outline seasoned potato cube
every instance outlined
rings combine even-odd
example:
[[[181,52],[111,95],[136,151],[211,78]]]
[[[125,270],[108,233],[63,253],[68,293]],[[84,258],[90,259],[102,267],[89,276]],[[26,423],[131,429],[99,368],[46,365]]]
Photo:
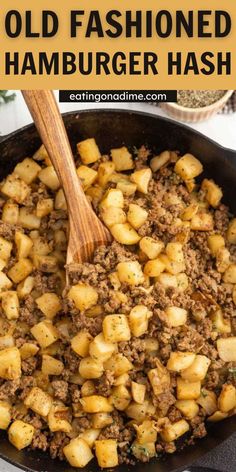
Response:
[[[153,442],[142,444],[138,443],[138,441],[133,441],[131,449],[132,449],[132,453],[136,458],[137,459],[143,461],[144,456],[148,458],[149,459],[156,456],[156,450],[155,443]]]
[[[171,287],[177,288],[178,286],[178,284],[177,275],[174,275],[167,273],[162,273],[154,280],[159,283],[166,288]],[[180,274],[179,274],[178,275],[182,275]]]
[[[142,271],[141,265],[136,261],[125,261],[127,262],[122,262],[117,265],[117,269],[120,282],[122,283],[126,283],[133,286],[142,284],[144,281],[144,275]]]
[[[57,193],[56,194],[55,201],[54,205],[56,210],[62,210],[66,211],[67,209],[67,205],[64,193],[62,189],[59,189]]]
[[[11,407],[9,403],[5,401],[1,401],[0,399],[0,429],[5,430],[7,429],[10,423],[11,419]]]
[[[100,413],[100,412],[104,413],[108,413],[112,411],[113,411],[113,407],[109,402],[107,398],[100,395],[90,395],[92,396],[83,397],[80,401],[82,405],[84,412],[89,413]]]
[[[159,344],[157,339],[153,337],[148,337],[143,340],[145,345],[145,351],[150,352],[157,352],[159,348]]]
[[[21,376],[21,361],[20,352],[18,348],[16,347],[11,347],[0,350],[0,378],[7,380],[15,380],[20,378]]]
[[[213,327],[214,331],[215,329],[220,333],[230,333],[231,331],[231,324],[230,320],[226,319],[223,318],[223,315],[221,310],[218,310],[211,315],[211,319],[213,324]]]
[[[212,215],[209,213],[204,212],[200,212],[195,215],[194,216],[191,221],[191,228],[192,230],[201,231],[210,231],[214,229],[214,221]]]
[[[11,425],[8,431],[8,436],[10,443],[14,445],[18,450],[22,450],[30,445],[33,439],[35,428],[31,425],[27,423],[20,420],[15,420]]]
[[[101,187],[105,187],[109,180],[112,174],[114,173],[115,169],[115,165],[113,162],[109,161],[107,162],[101,163],[98,168],[98,183]]]
[[[199,398],[201,391],[201,382],[199,381],[193,382],[189,382],[179,377],[177,379],[177,399],[180,400],[195,400]]]
[[[217,339],[216,344],[217,342],[217,348],[219,356],[223,361],[228,362],[235,362],[236,360],[236,337],[234,336],[235,337],[221,338]]]
[[[31,210],[25,207],[21,207],[23,208],[20,208],[18,222],[23,228],[32,230],[34,229],[38,229],[40,228],[41,220],[35,214],[31,213]]]
[[[191,382],[194,382],[199,380],[202,381],[205,377],[207,373],[207,371],[211,362],[210,359],[203,355],[196,355],[196,356],[192,364],[184,370],[181,373],[182,378]]]
[[[201,163],[197,158],[190,154],[186,154],[178,160],[176,164],[174,169],[177,174],[180,175],[183,180],[189,180],[193,179],[203,172],[203,167]]]
[[[19,298],[22,299],[23,299],[30,294],[34,287],[35,281],[34,282],[34,277],[30,276],[28,276],[19,284],[17,286],[17,293]]]
[[[82,165],[77,168],[77,174],[81,182],[82,186],[85,191],[96,181],[98,174],[98,172],[85,165]]]
[[[54,203],[53,204],[53,199],[47,198],[48,199],[43,199],[38,201],[36,208],[36,216],[39,218],[45,217],[53,211],[53,207]]]
[[[79,373],[83,379],[96,379],[101,377],[104,371],[102,361],[91,357],[86,357],[82,359],[81,359],[79,367]]]
[[[41,168],[33,159],[29,158],[25,158],[22,162],[18,163],[14,169],[14,174],[17,174],[26,184],[30,184],[36,179],[38,174],[41,170]]]
[[[18,296],[16,291],[7,291],[0,294],[1,302],[3,311],[5,314],[8,320],[13,320],[19,318],[19,310],[20,308]]]
[[[109,207],[101,210],[101,217],[104,222],[108,228],[113,226],[117,224],[122,224],[126,222],[126,215],[124,211],[120,208],[114,207]]]
[[[84,331],[80,331],[78,334],[71,339],[71,346],[72,348],[79,356],[84,357],[88,356],[89,352],[89,347],[90,343],[93,339],[91,335],[88,332]]]
[[[59,297],[54,293],[48,292],[50,293],[45,293],[36,299],[35,301],[38,307],[47,318],[52,319],[56,316],[56,315],[61,309],[61,303]]]
[[[152,172],[150,168],[146,168],[136,171],[132,174],[131,173],[130,180],[133,182],[137,185],[137,190],[145,194],[149,193],[148,192],[148,189],[149,183],[152,177]]]
[[[53,401],[52,397],[47,393],[42,390],[42,389],[37,387],[33,387],[28,394],[24,401],[25,406],[26,406],[41,416],[45,417],[48,415],[52,405]]]
[[[176,275],[177,283],[177,287],[180,292],[185,292],[183,291],[187,290],[189,284],[188,277],[185,273],[180,273]]]
[[[89,428],[91,429],[87,429],[83,432],[79,434],[79,437],[85,440],[88,445],[92,448],[94,446],[95,442],[98,437],[100,433],[100,431],[99,429],[95,429]]]
[[[91,420],[93,428],[97,429],[101,429],[113,423],[113,420],[110,414],[108,413],[96,413],[92,415]]]
[[[160,258],[155,258],[157,259],[150,260],[145,264],[144,269],[144,274],[150,277],[158,277],[165,269],[165,265]]]
[[[55,432],[60,431],[67,433],[69,433],[72,431],[72,427],[68,420],[66,419],[67,415],[69,419],[69,408],[67,407],[62,403],[61,404],[60,402],[52,404],[48,416],[48,425],[51,432]]]
[[[33,266],[30,260],[26,258],[22,258],[14,265],[12,267],[8,272],[8,275],[10,278],[14,283],[18,283],[20,282],[28,276],[33,270]]]
[[[141,239],[139,235],[128,222],[123,224],[116,224],[111,227],[110,230],[115,240],[122,244],[128,245],[132,245],[138,243],[140,239]]]
[[[148,409],[148,403],[146,400],[142,405],[132,402],[130,403],[126,410],[126,415],[130,418],[134,419],[135,421],[139,423],[143,421],[146,417]]]
[[[0,291],[7,290],[11,288],[12,287],[12,283],[10,279],[8,278],[4,272],[0,271]]]
[[[14,174],[10,174],[12,175],[8,175],[4,183],[1,188],[1,192],[6,196],[10,198],[14,201],[21,204],[24,203],[25,199],[29,196],[31,192],[31,188],[21,179],[16,175]]]
[[[129,323],[131,332],[133,336],[139,337],[143,335],[148,329],[148,321],[152,315],[152,311],[151,313],[146,306],[142,305],[136,305],[131,311],[129,315]]]
[[[146,386],[142,384],[132,381],[131,384],[131,390],[132,396],[134,401],[139,404],[143,404],[145,397],[146,390]]]
[[[226,413],[219,411],[215,411],[212,415],[208,417],[208,421],[213,422],[218,422],[224,420],[226,417],[227,419],[228,413]]]
[[[163,151],[160,155],[153,157],[150,162],[150,166],[153,172],[156,172],[162,167],[170,161],[171,156],[170,151]]]
[[[60,183],[55,170],[53,166],[51,165],[46,167],[39,172],[38,177],[42,183],[52,190],[55,191],[59,189],[60,185]]]
[[[170,357],[167,363],[167,369],[171,371],[179,372],[184,370],[190,366],[194,361],[196,356],[194,353],[190,352],[181,352],[177,351],[175,352],[171,352]]]
[[[159,259],[164,265],[166,271],[173,275],[176,275],[184,271],[185,269],[185,265],[184,261],[180,262],[175,261],[171,260],[168,256],[164,254],[160,254]]]
[[[197,203],[191,203],[188,207],[187,206],[181,215],[181,219],[184,221],[189,221],[195,216],[198,211],[199,207],[199,204]]]
[[[58,332],[56,328],[52,325],[51,321],[47,320],[45,320],[40,322],[31,328],[31,332],[34,337],[38,342],[41,348],[45,348],[49,346],[55,342],[58,338]]]
[[[118,182],[116,188],[122,191],[122,193],[126,196],[130,196],[134,194],[135,193],[137,189],[137,185],[129,181],[125,180],[122,180]]]
[[[213,257],[216,257],[218,250],[225,247],[225,241],[223,237],[221,235],[217,234],[213,234],[208,237],[208,246]]]
[[[161,437],[164,441],[169,442],[175,441],[177,439],[188,431],[190,427],[186,420],[182,419],[170,425],[168,425],[163,429],[161,433]]]
[[[98,147],[96,143],[94,138],[89,138],[77,143],[77,149],[83,163],[87,165],[95,162],[101,158],[101,155]]]
[[[9,259],[10,258],[13,245],[12,243],[8,241],[4,238],[0,236],[0,257],[2,260],[7,262]]]
[[[91,450],[87,443],[84,439],[78,437],[74,439],[73,439],[64,447],[63,451],[66,458],[70,465],[73,467],[83,468],[84,467],[93,459],[93,455]]]
[[[212,391],[207,390],[206,388],[202,388],[200,397],[197,399],[197,403],[204,409],[207,415],[212,415],[217,409],[217,403],[216,394]]]
[[[33,257],[36,256],[47,256],[51,251],[51,249],[49,245],[46,240],[45,241],[43,237],[36,237],[38,238],[33,238],[33,249],[32,251]]]
[[[236,264],[231,264],[226,270],[223,276],[223,280],[225,283],[229,283],[236,284]]]
[[[111,189],[106,192],[105,196],[102,201],[100,205],[100,208],[103,209],[111,207],[122,208],[124,207],[124,200],[123,193],[118,189]]]
[[[155,395],[158,395],[162,393],[169,387],[170,383],[170,375],[167,369],[162,365],[160,361],[158,361],[157,366],[156,368],[149,370],[148,374],[147,374]]]
[[[46,165],[50,165],[50,160],[46,149],[44,145],[42,144],[38,150],[34,153],[33,158],[34,160],[39,161],[44,161]]]
[[[108,360],[116,350],[116,345],[110,342],[106,341],[102,333],[99,333],[93,340],[90,344],[89,347],[89,353],[92,358],[97,359],[102,362]]]
[[[15,343],[13,336],[9,334],[5,334],[7,335],[0,336],[0,350],[7,348],[12,347],[16,344]]]
[[[134,204],[131,204],[130,203],[129,208],[127,215],[127,219],[130,224],[136,229],[140,228],[145,222],[148,217],[148,212],[144,209],[138,205]]]
[[[188,419],[192,419],[197,415],[199,411],[199,407],[197,403],[193,400],[179,400],[175,403],[175,407],[179,409],[184,416]]]
[[[107,468],[116,467],[118,464],[117,442],[116,440],[110,439],[106,439],[102,440],[99,440],[95,441],[95,452],[98,463],[101,468]]]
[[[236,244],[236,218],[233,218],[229,224],[227,232],[227,239],[230,244]]]
[[[183,247],[181,243],[177,242],[171,242],[167,244],[166,249],[166,253],[168,257],[171,261],[182,263],[184,260]]]
[[[149,259],[156,259],[157,257],[161,252],[164,248],[164,244],[162,241],[154,239],[150,237],[144,237],[140,240],[139,244],[140,248],[144,254],[146,254]]]
[[[43,374],[48,375],[61,375],[63,371],[64,367],[63,362],[59,361],[59,360],[54,358],[51,356],[44,354],[42,357],[42,370]]]
[[[113,161],[115,166],[115,170],[118,172],[133,169],[134,165],[133,161],[132,156],[126,147],[122,147],[117,149],[112,149],[111,152],[112,161]]]
[[[4,204],[2,212],[2,221],[12,224],[17,224],[19,216],[19,208],[18,204],[10,201],[8,201]]]
[[[19,350],[20,351],[21,359],[24,360],[34,356],[38,353],[39,349],[39,347],[35,344],[28,342],[27,342],[23,344]]]
[[[221,248],[219,248],[216,255],[216,263],[217,271],[223,274],[230,265],[230,255],[231,257],[229,250],[223,247]]]
[[[115,377],[119,377],[124,374],[125,374],[133,368],[133,366],[131,362],[122,354],[116,354],[113,356],[104,363],[104,366],[105,370],[111,370],[113,373]]]
[[[105,340],[105,341],[117,343],[115,342],[128,341],[129,341],[131,337],[131,334],[128,322],[127,316],[122,314],[116,314],[114,315],[109,315],[104,318],[103,323],[103,333]]]
[[[202,190],[206,192],[206,199],[211,206],[215,208],[219,205],[221,200],[223,196],[223,193],[220,187],[218,185],[217,186],[213,180],[204,179],[201,186]]]
[[[156,442],[157,438],[157,429],[155,425],[155,421],[151,420],[145,420],[139,425],[134,425],[136,430],[137,437],[137,441],[141,444],[144,444],[150,442]]]
[[[86,396],[90,396],[96,393],[96,388],[94,382],[91,380],[86,380],[81,387],[81,395],[82,397]],[[83,380],[84,382],[84,379]]]
[[[98,298],[98,294],[96,290],[92,287],[89,285],[83,283],[79,283],[71,287],[68,293],[68,298],[72,299],[75,304],[76,308],[82,311],[86,310],[90,308],[95,305],[96,305]]]
[[[220,411],[226,413],[232,410],[236,407],[236,388],[232,385],[228,384],[224,384],[222,388],[221,392],[218,398],[218,404]]]
[[[124,411],[128,406],[130,402],[131,398],[129,391],[125,385],[120,385],[113,388],[111,396],[110,395],[109,400],[116,409],[120,411]]]
[[[186,310],[179,307],[171,306],[173,307],[168,307],[165,311],[167,317],[167,321],[170,326],[173,327],[181,326],[185,324],[187,320],[187,312]]]
[[[15,242],[17,250],[17,253],[18,259],[26,258],[28,257],[30,252],[33,245],[32,239],[23,233],[19,231],[16,231],[15,236]]]

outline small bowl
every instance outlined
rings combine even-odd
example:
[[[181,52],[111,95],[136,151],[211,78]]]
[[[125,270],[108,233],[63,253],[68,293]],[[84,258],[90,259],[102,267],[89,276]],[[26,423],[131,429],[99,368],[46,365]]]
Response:
[[[206,120],[210,118],[219,112],[225,105],[228,100],[233,94],[234,90],[228,90],[220,99],[210,105],[204,107],[194,108],[183,107],[177,103],[162,103],[161,108],[166,111],[166,113],[174,118],[179,121],[196,123],[202,121]]]

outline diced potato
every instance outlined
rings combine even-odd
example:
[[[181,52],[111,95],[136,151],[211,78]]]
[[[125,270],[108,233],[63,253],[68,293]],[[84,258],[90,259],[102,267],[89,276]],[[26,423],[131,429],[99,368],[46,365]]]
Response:
[[[165,311],[167,317],[167,321],[170,326],[173,327],[181,326],[185,324],[187,320],[187,314],[188,314],[186,310],[182,308],[173,306],[172,307],[168,307]]]
[[[103,440],[99,440],[95,441],[95,452],[99,467],[103,468],[107,468],[116,467],[118,464],[117,442],[117,441],[113,439],[105,439]]]
[[[90,448],[85,440],[81,438],[77,437],[78,438],[73,439],[64,447],[63,451],[66,458],[70,465],[73,467],[83,468],[84,467],[93,459],[93,454]]]
[[[218,405],[221,412],[227,413],[232,410],[236,407],[236,389],[233,385],[229,384],[225,384],[222,388],[221,392],[218,398]]]
[[[236,218],[235,218],[230,221],[227,232],[227,239],[230,244],[236,244]]]
[[[93,380],[86,380],[81,387],[81,395],[82,397],[86,396],[90,396],[96,393],[96,388]]]
[[[193,192],[196,187],[196,184],[195,179],[189,179],[191,180],[187,180],[186,179],[185,184],[189,193]]]
[[[145,194],[149,193],[148,192],[148,189],[149,183],[152,177],[152,172],[150,168],[146,168],[136,171],[132,174],[131,173],[130,180],[133,182],[137,185],[137,190]]]
[[[87,165],[95,162],[101,158],[101,155],[98,147],[94,138],[89,138],[77,143],[77,149],[83,163]]]
[[[130,196],[134,194],[135,193],[137,189],[137,185],[129,181],[125,180],[122,180],[118,182],[116,188],[122,191],[122,193],[126,196]]]
[[[105,196],[101,202],[100,207],[102,210],[106,208],[112,207],[121,208],[121,210],[124,206],[124,200],[123,193],[118,189],[109,189],[105,195]]]
[[[213,422],[218,422],[224,420],[226,417],[227,419],[228,413],[226,413],[219,411],[217,411],[213,413],[214,414],[208,417],[208,421]]]
[[[101,377],[104,371],[102,362],[100,360],[92,358],[93,357],[86,357],[82,359],[81,359],[79,367],[79,374],[85,379],[96,379]]]
[[[33,239],[33,248],[32,253],[33,257],[36,256],[47,256],[51,251],[51,249],[47,241],[42,237],[36,237],[34,238]]]
[[[4,272],[0,271],[0,291],[7,290],[11,288],[12,287],[12,283],[10,279],[8,278]]]
[[[157,438],[157,428],[155,424],[155,421],[151,420],[144,420],[139,426],[135,425],[136,432],[137,436],[137,440],[140,444],[144,444],[148,442],[156,442]]]
[[[7,263],[7,262],[0,258],[0,271],[1,271],[6,267]]]
[[[61,303],[59,298],[55,293],[47,292],[46,292],[35,300],[36,303],[38,307],[47,318],[52,319],[54,318],[61,309]]]
[[[109,400],[114,407],[119,411],[124,411],[128,406],[130,402],[131,398],[129,391],[125,385],[118,385],[120,386],[116,386],[113,388],[111,396],[110,395]]]
[[[167,369],[162,365],[160,361],[158,361],[157,366],[156,368],[149,370],[147,375],[148,375],[149,380],[152,387],[155,395],[158,395],[164,392],[170,385],[170,375]]]
[[[52,190],[55,191],[59,189],[60,185],[60,183],[55,170],[53,166],[52,167],[51,165],[46,167],[39,172],[38,177],[42,183]]]
[[[87,429],[83,432],[79,434],[79,437],[85,440],[86,442],[89,446],[91,448],[94,446],[95,442],[98,437],[100,433],[100,429],[96,429],[90,428],[91,429]]]
[[[167,363],[167,369],[171,371],[180,372],[184,370],[190,366],[194,361],[196,356],[194,353],[190,352],[183,352],[178,351],[174,352],[171,352],[170,357]]]
[[[122,262],[117,265],[117,269],[120,282],[122,283],[126,283],[133,286],[142,284],[144,281],[144,275],[142,271],[141,265],[136,261],[125,261],[127,262]]]
[[[18,222],[23,228],[32,230],[33,229],[38,229],[40,228],[41,220],[35,214],[31,213],[31,210],[26,207],[22,207],[21,209],[20,207]]]
[[[139,235],[132,226],[128,223],[125,223],[121,224],[117,224],[113,225],[110,229],[111,233],[115,240],[122,244],[129,245],[133,245],[139,242],[141,238]]]
[[[195,400],[199,398],[201,391],[201,382],[199,381],[193,382],[189,382],[179,377],[177,379],[177,399],[180,400]]]
[[[235,362],[236,360],[236,337],[234,336],[235,337],[221,338],[217,339],[216,344],[217,342],[217,348],[219,356],[223,361],[228,362]]]
[[[200,212],[195,215],[194,216],[191,221],[191,228],[192,230],[201,231],[210,231],[214,229],[214,221],[212,215],[209,213],[204,212]]]
[[[81,182],[82,186],[85,191],[96,181],[98,174],[98,172],[85,165],[82,165],[77,168],[77,174]]]
[[[105,370],[109,370],[113,371],[114,377],[119,377],[124,374],[125,374],[130,371],[133,367],[132,363],[124,355],[119,353],[114,355],[104,363],[104,366]],[[124,383],[123,381],[122,384]]]
[[[0,378],[7,380],[15,380],[20,378],[21,376],[21,361],[20,352],[18,348],[16,347],[11,347],[0,350]]]
[[[156,456],[156,449],[155,444],[154,442],[143,444],[139,444],[138,441],[133,441],[131,449],[132,449],[132,453],[136,458],[137,459],[143,461],[143,458],[146,457],[148,461],[151,458]]]
[[[220,333],[230,333],[231,331],[231,324],[230,320],[226,319],[224,319],[222,311],[219,309],[211,315],[211,319],[213,324],[213,329],[218,331]]]
[[[19,450],[21,450],[29,446],[32,442],[35,430],[35,428],[31,425],[27,423],[20,420],[15,420],[11,425],[8,431],[8,437],[11,444]]]
[[[184,260],[181,262],[171,260],[166,254],[160,254],[159,259],[164,265],[166,271],[173,275],[176,275],[182,272],[184,272],[185,268],[185,265]]]
[[[157,257],[161,252],[164,248],[164,244],[162,241],[154,239],[150,237],[144,237],[140,240],[139,245],[141,250],[146,254],[149,259],[156,259]]]
[[[206,199],[210,205],[214,208],[217,208],[217,205],[218,207],[223,196],[223,193],[220,187],[218,185],[217,186],[213,180],[204,179],[201,186],[202,190],[206,192]]]
[[[64,193],[62,189],[59,189],[57,193],[56,194],[54,205],[56,210],[62,210],[66,211],[67,209],[67,205]]]
[[[69,414],[69,408],[64,405],[63,403],[59,402],[52,404],[48,416],[48,425],[51,432],[55,432],[60,431],[67,433],[69,433],[72,431],[72,427],[68,420],[65,418],[69,417],[68,412]]]
[[[19,310],[20,308],[18,296],[16,291],[7,291],[0,294],[1,302],[3,311],[5,314],[8,320],[12,320],[20,318],[19,317]]]
[[[82,311],[86,310],[97,304],[98,298],[98,294],[96,290],[91,286],[83,283],[79,283],[71,287],[68,293],[68,298],[72,299],[74,301],[76,308]]]
[[[171,287],[177,288],[178,286],[178,281],[177,276],[182,274],[174,275],[168,273],[164,273],[163,271],[156,279],[157,280],[155,281],[159,283],[166,288]]]
[[[17,286],[17,293],[19,298],[22,299],[23,299],[30,294],[34,287],[34,282],[35,284],[34,277],[30,276],[28,276],[19,284]]]
[[[84,412],[89,413],[100,413],[100,412],[104,413],[108,413],[112,411],[113,411],[113,407],[109,402],[107,398],[100,395],[93,395],[91,396],[83,397],[80,401],[82,405]]]
[[[175,403],[175,407],[179,409],[184,416],[188,419],[192,419],[197,415],[199,411],[199,407],[197,403],[193,400],[179,400]]]
[[[182,378],[190,382],[202,381],[205,378],[206,374],[211,362],[210,359],[203,355],[196,355],[196,356],[192,364],[184,370],[181,373]]]
[[[193,179],[203,172],[203,167],[201,163],[197,158],[190,154],[186,154],[178,160],[176,164],[174,169],[177,174],[180,175],[183,180],[189,180]]]
[[[207,415],[212,415],[217,409],[217,403],[216,394],[212,391],[205,389],[207,388],[202,388],[200,397],[197,399],[197,403],[204,409]]]
[[[130,403],[126,410],[126,415],[130,418],[134,419],[136,422],[140,423],[146,418],[147,414],[148,407],[148,403],[146,400],[142,405],[132,402]]]
[[[184,260],[183,247],[181,243],[177,242],[171,242],[167,244],[166,249],[166,253],[168,257],[171,261],[182,263]]]
[[[148,329],[148,321],[152,315],[152,311],[151,313],[146,306],[142,305],[136,305],[131,311],[129,315],[129,323],[131,332],[133,336],[138,337],[142,336]]]
[[[93,340],[90,344],[89,347],[89,353],[91,357],[95,359],[99,359],[99,361],[103,362],[109,359],[115,351],[116,349],[116,345],[110,342],[106,341],[102,333],[99,333]]]
[[[128,150],[124,145],[123,147],[111,150],[111,154],[112,160],[115,166],[115,170],[118,172],[133,169],[134,165],[133,161],[132,156]]]
[[[188,207],[187,206],[181,215],[181,219],[184,221],[189,221],[195,216],[198,211],[199,207],[199,204],[197,203],[191,203]]]
[[[35,344],[28,342],[27,342],[23,344],[19,350],[20,351],[21,359],[24,360],[25,360],[36,355],[38,353],[39,349],[39,347]]]
[[[0,429],[5,430],[7,429],[10,423],[11,419],[11,406],[8,402],[0,400]]]
[[[160,258],[158,258],[150,260],[145,264],[144,269],[144,274],[150,277],[158,277],[165,269],[165,265]]]
[[[48,375],[61,375],[63,371],[64,367],[63,362],[60,361],[51,356],[44,354],[42,357],[42,370],[43,374]]]
[[[124,211],[120,208],[114,207],[109,207],[101,210],[101,218],[108,228],[113,226],[117,224],[122,224],[126,222],[126,215]]]
[[[130,204],[129,207],[127,215],[127,219],[130,224],[136,229],[139,229],[145,222],[148,217],[148,212],[137,204]]]
[[[114,173],[115,169],[115,165],[113,162],[109,161],[107,162],[101,163],[98,168],[98,182],[101,187],[105,187],[109,180],[111,175]]]
[[[38,150],[37,150],[33,156],[33,159],[37,161],[44,161],[46,165],[50,165],[50,160],[46,149],[44,145],[42,144]]]
[[[219,248],[216,255],[216,263],[217,271],[223,274],[230,265],[230,255],[231,257],[229,250],[224,247],[220,248]]]
[[[18,259],[26,258],[28,257],[30,252],[33,245],[31,238],[30,238],[25,234],[19,231],[16,231],[15,234],[15,242],[17,250],[17,253]]]
[[[24,401],[25,406],[26,406],[41,416],[45,417],[48,415],[52,405],[53,401],[52,397],[47,393],[42,390],[42,389],[37,387],[33,387],[28,394]]]
[[[93,339],[91,335],[88,332],[84,331],[80,331],[78,334],[71,339],[71,346],[74,352],[76,352],[79,356],[83,357],[87,357],[89,353],[89,347],[90,343]]]
[[[142,384],[132,381],[131,384],[131,390],[132,396],[134,401],[139,404],[143,404],[145,397],[146,390],[146,386],[143,384]]]
[[[14,169],[14,174],[17,174],[26,184],[30,184],[36,179],[38,174],[41,170],[41,168],[33,159],[29,158],[25,158],[22,162],[18,163]]]
[[[186,420],[182,419],[170,425],[168,425],[163,429],[161,433],[161,437],[164,441],[169,442],[170,442],[174,441],[187,432],[190,428],[188,423]]]
[[[5,181],[1,187],[1,192],[6,196],[10,198],[14,201],[18,203],[22,204],[30,194],[31,192],[31,188],[21,179],[15,174],[11,174],[9,175],[8,175]]]
[[[131,337],[131,334],[128,322],[127,316],[122,314],[115,314],[113,315],[109,315],[104,318],[103,323],[103,333],[105,340],[105,341],[117,343],[115,342],[128,341],[129,341]]]
[[[13,245],[12,243],[8,241],[4,238],[0,236],[0,257],[2,260],[7,262],[9,259],[10,258]]]
[[[58,338],[58,332],[56,328],[52,325],[51,321],[47,320],[45,320],[40,322],[31,328],[31,333],[38,342],[41,348],[45,348],[49,346],[55,342]]]
[[[5,334],[7,335],[0,336],[0,350],[7,348],[12,347],[16,344],[15,343],[13,336],[9,334]]]
[[[33,266],[30,260],[26,258],[22,258],[14,265],[12,267],[8,272],[8,275],[13,282],[15,283],[19,283],[29,275],[33,270]]]
[[[47,198],[48,199],[43,199],[38,201],[36,208],[36,215],[39,219],[40,218],[44,217],[50,214],[53,210],[53,208],[54,204],[53,199]]]
[[[223,280],[225,283],[229,283],[236,284],[236,264],[231,264],[226,270],[223,276]]]
[[[188,288],[189,284],[189,282],[187,274],[183,273],[180,273],[176,275],[177,283],[177,287],[180,292],[184,292]]]
[[[150,352],[154,352],[158,351],[159,347],[159,343],[157,339],[154,337],[148,337],[143,339],[145,346],[145,351]]]
[[[112,272],[112,273],[108,275],[108,277],[112,286],[115,290],[119,290],[121,286],[121,283],[118,276],[118,272]]]
[[[101,429],[113,423],[113,421],[112,416],[108,413],[96,413],[92,415],[91,420],[93,428],[97,429]]]
[[[213,234],[208,237],[208,246],[213,257],[216,257],[218,250],[225,247],[225,241],[223,237],[221,235],[217,234]]]
[[[2,214],[2,221],[7,222],[5,223],[15,224],[15,226],[18,222],[19,214],[19,208],[18,204],[7,200],[3,207]]]
[[[170,151],[163,151],[160,155],[153,157],[150,162],[150,166],[153,172],[156,172],[169,162],[171,157]]]

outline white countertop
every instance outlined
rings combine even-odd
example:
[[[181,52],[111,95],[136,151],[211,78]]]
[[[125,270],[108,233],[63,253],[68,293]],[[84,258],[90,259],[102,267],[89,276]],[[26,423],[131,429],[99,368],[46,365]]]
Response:
[[[218,115],[208,121],[190,126],[198,130],[207,136],[213,139],[222,145],[236,150],[236,113],[231,115]],[[21,95],[20,91],[16,91],[16,97],[15,101],[0,106],[0,134],[2,135],[7,134],[31,122],[32,120]],[[146,111],[155,114],[164,116],[164,113],[160,109],[150,105],[144,104],[131,104],[127,103],[111,104],[77,104],[63,103],[59,105],[62,112],[94,108],[122,108],[132,110]],[[8,464],[0,459],[0,472],[19,472],[19,469]]]

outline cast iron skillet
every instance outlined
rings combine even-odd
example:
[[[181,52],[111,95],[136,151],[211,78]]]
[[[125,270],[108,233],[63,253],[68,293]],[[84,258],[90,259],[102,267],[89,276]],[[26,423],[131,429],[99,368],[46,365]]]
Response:
[[[178,150],[182,153],[191,152],[203,162],[206,175],[216,179],[217,183],[222,186],[224,193],[224,200],[236,214],[236,200],[235,196],[236,178],[236,152],[224,148],[200,134],[185,126],[161,117],[143,113],[108,109],[110,110],[94,110],[64,114],[64,120],[74,152],[77,141],[94,136],[103,154],[107,152],[112,148],[124,145],[138,147],[145,143],[156,153],[166,149]],[[236,423],[235,416],[215,424],[210,429],[207,437],[198,441],[196,445],[188,448],[159,460],[153,460],[148,464],[139,464],[133,468],[126,466],[116,468],[117,472],[127,471],[140,472],[171,472],[182,471],[187,468],[193,472],[216,470],[227,472],[236,470],[235,453],[235,435],[233,439]],[[30,125],[2,138],[0,145],[0,179],[10,172],[19,161],[33,153],[40,146],[40,140],[34,126]],[[35,452],[23,450],[19,452],[9,444],[4,433],[0,433],[0,457],[26,471],[33,472],[73,472],[76,470],[64,462],[54,461],[45,453]],[[82,472],[98,472],[95,463],[85,468]]]

